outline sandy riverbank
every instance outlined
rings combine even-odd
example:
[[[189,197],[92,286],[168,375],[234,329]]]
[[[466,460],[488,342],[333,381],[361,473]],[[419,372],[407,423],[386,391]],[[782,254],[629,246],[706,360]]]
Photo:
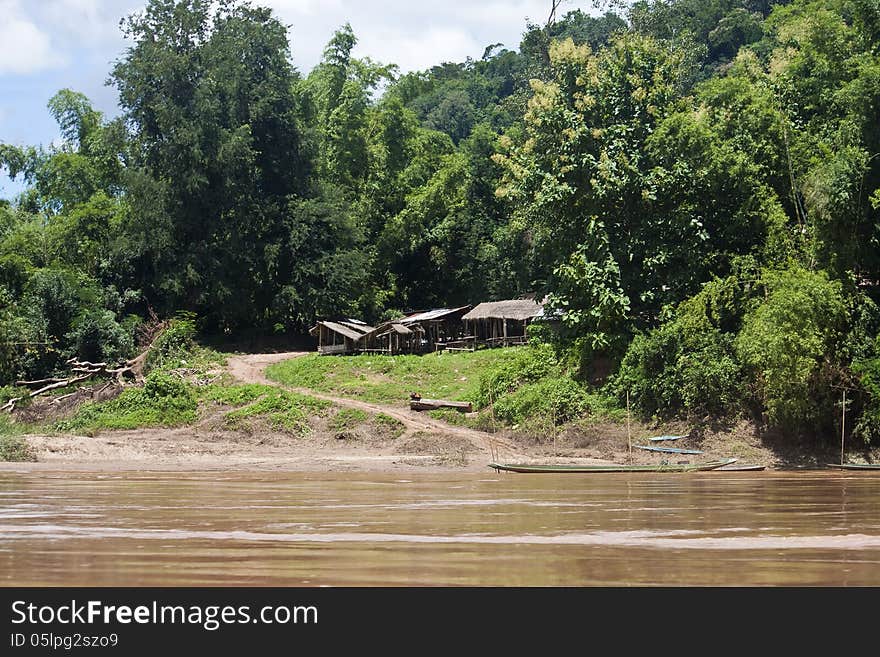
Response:
[[[631,432],[633,444],[647,443],[646,436],[662,433],[690,434],[674,446],[702,450],[700,455],[661,454],[629,449],[629,437],[625,425],[610,423],[568,425],[554,437],[529,435],[509,428],[492,434],[446,423],[400,405],[377,404],[301,390],[342,407],[391,416],[402,428],[396,435],[360,428],[353,431],[337,432],[322,419],[314,417],[309,435],[295,436],[257,425],[231,431],[209,414],[193,426],[100,432],[93,436],[58,434],[24,436],[37,462],[0,463],[0,470],[183,471],[214,471],[221,470],[331,472],[447,472],[485,471],[491,461],[510,462],[601,464],[618,463],[702,462],[735,456],[742,463],[763,465],[768,468],[809,467],[837,460],[828,452],[816,453],[759,436],[753,424],[744,421],[734,425],[696,431],[681,422],[656,426],[633,424]],[[301,355],[301,351],[285,353],[240,355],[229,358],[227,371],[241,382],[274,384],[263,375],[267,365]]]

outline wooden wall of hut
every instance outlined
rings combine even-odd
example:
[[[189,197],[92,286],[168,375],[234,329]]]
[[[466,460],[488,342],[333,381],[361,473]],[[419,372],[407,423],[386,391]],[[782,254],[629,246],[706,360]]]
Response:
[[[356,348],[355,342],[351,339],[341,335],[330,329],[322,324],[318,324],[318,352],[321,354],[344,354],[353,353]]]
[[[525,341],[527,328],[530,320],[523,320],[500,318],[482,318],[478,319],[465,320],[465,332],[467,336],[473,336],[478,343],[495,344],[521,343]]]

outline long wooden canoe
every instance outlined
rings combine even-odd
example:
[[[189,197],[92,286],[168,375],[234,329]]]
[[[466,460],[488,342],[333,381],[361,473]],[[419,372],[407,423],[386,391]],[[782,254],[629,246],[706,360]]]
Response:
[[[732,471],[736,472],[751,471],[764,471],[766,466],[754,464],[731,464],[733,465],[723,466],[714,470],[719,471]]]
[[[679,448],[656,446],[633,445],[633,448],[654,452],[676,454],[689,454],[696,455],[703,454],[703,451],[698,450]]]
[[[880,464],[858,464],[847,463],[843,464],[827,464],[827,467],[836,469],[853,470],[857,470],[876,471],[880,470]]]
[[[736,462],[737,458],[729,458],[723,460],[690,464],[665,464],[631,465],[621,464],[597,465],[511,464],[490,463],[488,467],[501,471],[524,473],[610,473],[633,472],[683,472],[713,470]]]

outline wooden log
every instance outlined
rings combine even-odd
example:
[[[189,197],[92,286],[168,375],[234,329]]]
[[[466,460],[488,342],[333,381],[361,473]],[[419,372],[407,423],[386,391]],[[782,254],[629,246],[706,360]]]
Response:
[[[461,412],[472,412],[472,402],[460,402],[443,400],[429,399],[414,399],[410,401],[410,409],[419,411],[426,410],[436,410],[442,408],[452,408]]]
[[[38,386],[42,387],[47,384],[54,383],[58,383],[67,379],[51,378],[42,379],[25,381],[24,380],[15,382],[15,386],[23,387]]]
[[[10,399],[0,408],[0,412],[12,412],[15,408],[16,404],[27,398],[32,398],[59,388],[63,388],[86,380],[98,374],[103,374],[114,376],[118,384],[123,384],[126,374],[136,381],[142,381],[147,358],[155,342],[168,326],[168,322],[158,322],[149,330],[150,342],[144,350],[136,357],[126,361],[122,366],[110,369],[105,362],[93,363],[72,358],[68,359],[66,363],[72,366],[71,371],[78,375],[65,379],[49,378],[41,380],[21,383],[42,386],[27,395]]]

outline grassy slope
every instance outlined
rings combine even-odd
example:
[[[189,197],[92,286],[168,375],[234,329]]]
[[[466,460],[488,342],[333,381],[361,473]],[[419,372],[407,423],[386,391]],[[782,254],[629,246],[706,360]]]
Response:
[[[400,404],[407,404],[410,392],[419,392],[423,397],[463,401],[473,401],[477,396],[481,374],[514,356],[516,348],[509,348],[419,356],[396,356],[370,355],[348,356],[325,356],[311,355],[297,358],[270,366],[267,370],[268,378],[285,384],[367,401]]]
[[[151,371],[144,386],[129,388],[110,400],[82,403],[72,415],[64,419],[48,419],[35,424],[16,422],[5,415],[0,415],[0,461],[33,460],[24,437],[28,433],[47,433],[68,432],[80,435],[95,435],[100,431],[127,430],[154,427],[179,427],[193,425],[209,415],[222,415],[221,429],[253,431],[276,430],[299,438],[310,434],[315,423],[336,432],[360,430],[393,438],[402,432],[402,424],[384,414],[352,413],[329,402],[266,385],[238,383],[222,370],[225,365],[226,354],[197,346],[163,362]],[[318,418],[325,418],[323,426]]]

